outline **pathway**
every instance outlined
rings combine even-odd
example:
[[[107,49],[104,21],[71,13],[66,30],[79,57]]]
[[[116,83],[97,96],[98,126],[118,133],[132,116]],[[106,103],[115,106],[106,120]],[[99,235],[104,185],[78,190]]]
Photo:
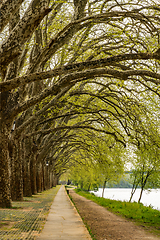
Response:
[[[91,240],[91,238],[80,217],[75,208],[73,204],[69,198],[65,190],[64,186],[61,186],[61,187],[56,196],[51,207],[48,217],[43,230],[39,237],[38,236],[37,240]]]

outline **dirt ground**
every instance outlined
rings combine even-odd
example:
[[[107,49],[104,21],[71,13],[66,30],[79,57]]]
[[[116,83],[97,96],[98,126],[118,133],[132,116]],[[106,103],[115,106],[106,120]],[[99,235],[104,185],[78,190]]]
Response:
[[[145,227],[135,225],[134,223],[114,214],[110,212],[105,208],[100,206],[93,202],[85,198],[80,196],[73,191],[74,190],[69,190],[69,194],[70,194],[79,212],[84,221],[89,227],[94,235],[95,239],[98,240],[160,240],[160,237],[157,237],[153,235],[147,231],[143,229]]]

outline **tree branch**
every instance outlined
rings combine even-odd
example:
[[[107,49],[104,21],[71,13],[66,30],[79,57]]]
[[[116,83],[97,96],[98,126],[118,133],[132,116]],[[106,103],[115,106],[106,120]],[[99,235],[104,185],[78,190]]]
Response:
[[[116,132],[110,132],[102,129],[98,129],[94,127],[90,126],[82,125],[80,126],[63,126],[51,129],[52,128],[45,130],[43,130],[35,132],[28,134],[25,135],[25,137],[30,137],[34,135],[41,134],[48,134],[52,132],[56,132],[59,131],[64,130],[68,129],[66,130],[82,129],[87,129],[92,130],[98,132],[104,133],[108,135],[112,135],[115,139],[117,141],[123,144],[124,147],[126,147],[125,139],[124,141],[123,141],[119,139],[118,138],[116,134],[114,133]]]
[[[1,91],[7,91],[18,87],[18,86],[27,84],[32,82],[37,81],[43,80],[48,78],[53,77],[60,75],[66,74],[71,72],[80,71],[87,69],[92,69],[92,70],[89,71],[95,71],[91,68],[100,68],[102,69],[98,70],[107,73],[107,70],[109,74],[113,73],[117,76],[121,77],[122,79],[126,78],[131,75],[144,75],[160,79],[160,74],[149,71],[143,70],[136,70],[120,71],[109,69],[103,69],[101,68],[103,67],[108,66],[114,63],[122,61],[135,60],[142,60],[155,59],[160,60],[160,54],[152,53],[139,53],[135,54],[129,53],[131,54],[121,54],[119,55],[106,58],[95,60],[71,64],[65,65],[67,66],[60,67],[50,71],[36,73],[25,75],[24,76],[15,78],[9,81],[3,82],[0,83],[0,87]],[[84,73],[75,73],[81,75]],[[159,80],[158,82],[155,81],[156,84],[159,84]],[[71,73],[70,76],[72,76]]]
[[[34,1],[33,0],[22,19],[19,22],[13,30],[6,41],[1,45],[0,52],[0,71],[3,73],[4,70],[15,57],[21,54],[21,46],[30,38],[34,31],[41,21],[51,10],[52,9],[42,9],[34,8],[33,10],[32,6]]]
[[[2,4],[0,10],[0,32],[2,32],[4,28],[8,23],[13,15],[18,11],[21,5],[24,1],[25,0],[8,0],[6,1],[2,1]]]

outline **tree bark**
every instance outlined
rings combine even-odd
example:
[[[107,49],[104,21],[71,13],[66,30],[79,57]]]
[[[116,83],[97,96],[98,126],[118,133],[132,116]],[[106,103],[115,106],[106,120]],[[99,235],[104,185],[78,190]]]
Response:
[[[142,196],[142,195],[144,188],[142,186],[141,190],[140,195],[138,202],[139,203],[140,203]]]
[[[16,155],[17,151],[16,153],[16,148],[14,140],[12,139],[11,139],[9,148],[10,162],[11,175],[10,179],[11,183],[11,199],[14,200],[15,200],[15,189],[14,189],[16,184],[15,181],[16,177],[15,172],[16,174],[15,169],[15,163]],[[12,138],[12,136],[10,137]]]
[[[130,197],[129,202],[131,202],[133,196],[138,186],[139,182],[138,180],[137,182],[137,176],[135,175],[133,184],[131,192],[131,196]]]
[[[37,188],[37,192],[42,192],[42,188],[43,178],[42,169],[42,165],[43,164],[39,163],[37,165],[37,173],[36,178],[37,184],[36,182]]]
[[[23,168],[23,184],[24,196],[28,196],[28,197],[32,196],[31,186],[31,182],[30,178],[31,180],[30,166],[31,150],[31,144],[30,140],[26,139],[25,140],[23,145],[24,151]]]
[[[0,68],[2,75],[11,61],[13,61],[15,57],[19,56],[22,52],[21,48],[24,43],[31,37],[34,31],[41,21],[51,10],[52,9],[47,9],[43,8],[39,9],[38,7],[34,7],[30,5],[28,9],[26,11],[23,17],[18,23],[6,41],[1,45],[0,58],[0,64],[1,64]],[[35,4],[36,4],[37,0],[34,0]]]
[[[16,155],[14,159],[14,169],[12,169],[12,172],[14,181],[12,183],[12,200],[17,201],[23,201],[23,185],[22,168],[22,154],[21,143],[20,139],[16,139],[15,141]]]
[[[142,175],[142,179],[141,182],[142,180],[141,185],[141,189],[140,196],[138,202],[139,203],[140,203],[142,196],[142,194],[144,190],[146,184],[149,176],[150,176],[151,173],[148,171],[146,176],[144,178],[144,171],[143,171]]]
[[[103,185],[102,198],[104,198],[104,191],[106,186],[106,182],[108,181],[105,180]]]
[[[21,5],[24,0],[8,0],[6,1],[2,1],[2,5],[0,9],[1,14],[0,15],[0,32],[3,31],[4,28],[10,20],[19,9]]]
[[[31,178],[30,173],[30,161],[28,159],[24,159],[23,164],[23,193],[25,197],[31,197],[32,195],[31,187],[31,183],[30,178]]]
[[[45,181],[44,170],[45,168],[43,162],[42,164],[42,191],[46,190],[45,189]]]
[[[0,136],[0,143],[1,141],[0,148],[0,207],[7,208],[11,207],[12,206],[11,202],[10,185],[9,165],[9,152],[8,148],[9,138],[9,133],[7,130],[7,126],[3,125],[2,128]]]
[[[56,187],[58,184],[58,176],[54,174],[53,181],[53,187]]]
[[[37,194],[37,190],[36,179],[36,175],[37,171],[36,166],[36,155],[33,153],[32,155],[30,167],[31,167],[30,171],[31,173],[31,177],[30,182],[31,180],[31,186],[32,194]]]

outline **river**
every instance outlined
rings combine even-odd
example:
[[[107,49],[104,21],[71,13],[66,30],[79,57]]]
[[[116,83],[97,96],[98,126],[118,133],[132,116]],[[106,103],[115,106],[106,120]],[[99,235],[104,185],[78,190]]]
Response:
[[[109,199],[125,201],[129,201],[131,193],[131,189],[129,188],[105,188],[104,194],[104,198],[109,198]],[[160,210],[160,189],[152,189],[150,192],[146,191],[143,192],[141,202],[142,203],[146,206],[151,206],[155,209],[156,209]],[[140,189],[137,189],[134,195],[133,194],[132,202],[135,201],[137,202],[139,198],[140,193]],[[98,188],[100,189],[96,192],[92,191],[95,195],[101,197],[102,195],[102,188]]]

